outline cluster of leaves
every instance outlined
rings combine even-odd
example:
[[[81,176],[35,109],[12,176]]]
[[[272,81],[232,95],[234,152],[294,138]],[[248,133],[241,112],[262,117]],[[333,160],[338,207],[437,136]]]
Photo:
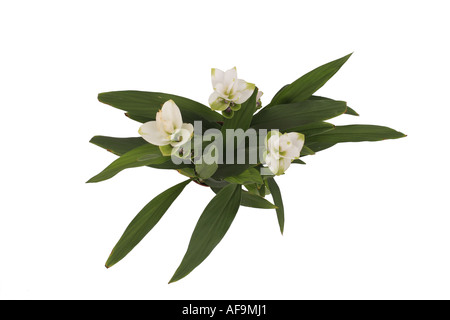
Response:
[[[160,169],[174,169],[189,177],[189,179],[161,193],[147,204],[129,225],[114,248],[106,263],[108,268],[120,261],[133,249],[158,222],[189,182],[193,181],[211,188],[216,194],[204,210],[194,230],[186,253],[180,265],[169,282],[174,282],[186,276],[204,260],[221,240],[233,221],[240,206],[276,210],[279,226],[282,233],[284,226],[284,209],[280,190],[272,175],[262,176],[257,165],[246,164],[232,165],[227,164],[197,165],[190,163],[174,164],[169,157],[163,155],[158,147],[148,143],[140,137],[126,138],[95,136],[90,142],[119,156],[114,162],[87,182],[98,182],[111,178],[124,169],[145,166]],[[142,123],[155,120],[155,116],[162,104],[171,98],[180,109],[184,122],[202,121],[203,128],[232,129],[278,129],[282,132],[299,132],[305,134],[305,145],[302,150],[301,157],[311,155],[340,143],[349,142],[372,141],[401,138],[406,135],[387,127],[370,125],[355,125],[337,126],[325,121],[343,114],[359,115],[344,102],[314,95],[341,67],[351,55],[347,55],[313,70],[290,84],[285,86],[275,95],[270,103],[255,114],[257,89],[253,94],[242,106],[233,118],[227,119],[203,104],[186,98],[170,94],[150,92],[132,91],[107,92],[99,94],[99,101],[125,111],[128,117]],[[264,197],[271,193],[273,200],[273,204]],[[299,158],[295,163],[305,164]]]

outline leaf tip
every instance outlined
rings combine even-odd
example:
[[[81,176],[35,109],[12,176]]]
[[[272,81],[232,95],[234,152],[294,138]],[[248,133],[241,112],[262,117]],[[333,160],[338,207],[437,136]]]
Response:
[[[94,177],[90,178],[87,182],[86,180],[86,183],[92,183],[99,182],[94,178],[96,177]]]
[[[111,259],[113,251],[112,253],[111,251],[111,254],[108,258],[108,259],[105,264],[106,269],[109,269],[117,263],[117,261],[112,261]]]
[[[97,96],[98,101],[103,102],[102,99],[102,97],[106,94],[104,93],[99,93]]]
[[[356,116],[360,116],[360,114],[353,109],[348,106],[347,107],[346,111],[345,113],[349,115]]]
[[[176,279],[175,276],[175,275],[169,280],[168,284],[171,284],[179,280],[180,279]]]
[[[394,137],[394,139],[407,137],[407,135],[401,132],[397,131],[398,135],[399,136]]]
[[[97,135],[95,136],[93,136],[89,141],[89,143],[91,143],[98,146],[97,141],[100,137],[101,139],[101,136]]]

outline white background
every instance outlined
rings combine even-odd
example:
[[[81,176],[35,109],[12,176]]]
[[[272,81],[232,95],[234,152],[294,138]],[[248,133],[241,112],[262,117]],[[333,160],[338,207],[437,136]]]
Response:
[[[448,38],[449,25],[447,1],[172,1],[108,1],[2,1],[0,5],[1,180],[0,223],[0,298],[7,299],[415,299],[450,298],[450,222],[448,198],[449,163],[448,140],[450,52]],[[176,172],[144,168],[128,169],[109,181],[88,185],[84,182],[107,166],[115,156],[87,142],[93,135],[136,136],[139,124],[124,117],[123,112],[97,102],[98,92],[132,89],[173,93],[206,103],[211,90],[210,67],[225,69],[237,66],[239,77],[256,84],[264,91],[263,103],[267,103],[279,88],[315,67],[355,51],[348,63],[317,94],[348,101],[361,117],[344,116],[334,121],[338,124],[362,123],[390,126],[409,135],[404,139],[373,143],[343,144],[305,159],[307,166],[294,165],[278,181],[284,196],[286,215],[285,236],[280,236],[274,211],[242,208],[225,238],[201,266],[180,282],[167,284],[183,256],[196,221],[213,194],[210,190],[191,183],[153,230],[128,257],[109,270],[103,268],[110,251],[134,215],[158,193],[185,179]]]

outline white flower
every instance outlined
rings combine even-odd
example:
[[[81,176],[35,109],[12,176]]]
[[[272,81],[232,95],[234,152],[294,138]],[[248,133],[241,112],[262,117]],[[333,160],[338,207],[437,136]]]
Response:
[[[304,134],[293,132],[282,134],[277,131],[270,131],[266,139],[266,150],[264,156],[265,162],[272,173],[276,175],[281,175],[288,169],[292,161],[299,158],[301,149],[303,148],[304,142]]]
[[[139,130],[139,134],[149,143],[159,146],[164,146],[169,145],[173,147],[180,147],[190,140],[193,132],[193,126],[189,123],[183,123],[181,113],[174,101],[168,100],[156,114],[156,121],[150,121],[142,125]]]
[[[260,101],[262,94],[263,96],[263,92],[259,90],[258,90],[256,98],[256,109],[257,109],[261,108],[262,105],[261,100]]]
[[[213,110],[224,111],[231,113],[240,109],[240,105],[250,98],[255,88],[254,84],[245,81],[237,78],[237,71],[235,67],[225,72],[219,69],[211,69],[211,76],[214,92],[210,95],[209,102],[210,105]]]

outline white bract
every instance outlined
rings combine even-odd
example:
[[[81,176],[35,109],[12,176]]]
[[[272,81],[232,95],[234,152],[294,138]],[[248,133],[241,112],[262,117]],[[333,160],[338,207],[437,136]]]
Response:
[[[262,105],[261,100],[260,100],[263,94],[263,92],[259,90],[258,90],[256,98],[256,109],[262,108],[261,107]]]
[[[253,93],[256,85],[237,78],[237,71],[235,67],[225,72],[219,69],[211,68],[211,76],[214,92],[210,95],[209,102],[210,105],[213,110],[224,111],[236,111],[239,109],[241,104],[248,100]]]
[[[304,134],[293,132],[282,134],[278,131],[270,131],[266,139],[266,150],[264,154],[265,162],[272,173],[276,175],[281,175],[288,169],[292,161],[300,157],[300,152],[304,144]]]
[[[156,114],[156,121],[150,121],[142,125],[139,130],[139,134],[148,142],[154,145],[160,146],[165,146],[169,145],[175,148],[183,145],[190,140],[193,133],[193,125],[189,123],[183,123],[181,113],[174,101],[168,100]]]

